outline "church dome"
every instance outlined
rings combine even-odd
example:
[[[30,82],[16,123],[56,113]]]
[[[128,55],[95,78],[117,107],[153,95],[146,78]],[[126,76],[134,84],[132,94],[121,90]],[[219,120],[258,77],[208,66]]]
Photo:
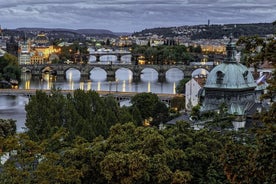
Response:
[[[250,71],[249,72],[247,67],[239,63],[222,63],[214,68],[209,74],[205,85],[205,88],[218,88],[235,89],[253,88],[257,87],[252,74]]]
[[[44,45],[48,44],[49,40],[47,36],[45,34],[41,33],[37,35],[35,39],[35,43],[39,45]]]
[[[225,61],[221,64],[212,69],[207,78],[204,88],[226,89],[235,90],[245,89],[256,88],[256,84],[253,77],[252,73],[248,70],[248,68],[240,63],[237,62],[236,57],[236,47],[231,38],[229,42],[226,47],[227,55]]]

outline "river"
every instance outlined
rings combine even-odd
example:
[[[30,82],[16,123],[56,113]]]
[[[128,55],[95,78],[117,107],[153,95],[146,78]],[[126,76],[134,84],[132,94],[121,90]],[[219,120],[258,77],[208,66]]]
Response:
[[[80,81],[80,72],[74,69],[68,70],[66,74],[66,78],[61,80],[57,80],[52,76],[48,74],[44,74],[41,79],[33,79],[29,73],[22,73],[22,81],[19,87],[21,89],[50,89],[54,87],[62,89],[70,89],[72,90],[77,89],[90,90],[101,91],[99,90],[108,91],[131,92],[142,92],[165,93],[174,94],[176,93],[175,89],[178,83],[184,76],[183,72],[177,69],[170,69],[166,74],[166,81],[162,83],[158,82],[158,74],[154,69],[147,68],[142,71],[141,80],[140,82],[132,82],[132,72],[129,70],[124,68],[120,69],[116,72],[116,81],[107,81],[106,75],[105,71],[99,68],[94,68],[90,73],[90,80],[84,81]],[[17,127],[17,131],[20,132],[24,131],[24,127],[26,117],[25,106],[28,102],[28,98],[21,96],[0,96],[0,118],[5,119],[12,119],[16,120]],[[103,56],[101,63],[102,62],[107,62],[111,61],[116,64],[116,59],[111,56]],[[130,62],[130,57],[124,57],[123,62]],[[95,62],[95,58],[92,57],[90,62]]]

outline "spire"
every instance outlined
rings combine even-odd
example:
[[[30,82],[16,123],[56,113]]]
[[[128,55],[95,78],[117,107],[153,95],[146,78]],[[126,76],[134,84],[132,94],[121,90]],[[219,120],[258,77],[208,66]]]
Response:
[[[237,53],[236,48],[236,46],[234,42],[233,41],[233,37],[231,33],[230,35],[230,39],[226,47],[227,56],[226,57],[225,62],[237,62],[236,59],[236,57],[235,57]]]

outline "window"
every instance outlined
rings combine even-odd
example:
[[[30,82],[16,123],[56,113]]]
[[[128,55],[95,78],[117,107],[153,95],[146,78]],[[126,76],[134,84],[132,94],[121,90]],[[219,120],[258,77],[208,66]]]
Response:
[[[224,73],[221,71],[217,71],[216,76],[217,74],[217,79],[216,83],[218,84],[222,84],[223,82]]]

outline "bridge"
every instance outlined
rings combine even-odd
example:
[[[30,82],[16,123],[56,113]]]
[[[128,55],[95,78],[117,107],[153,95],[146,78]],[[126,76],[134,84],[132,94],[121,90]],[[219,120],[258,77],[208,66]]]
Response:
[[[112,55],[117,57],[116,61],[117,60],[119,63],[121,60],[122,56],[129,55],[131,55],[131,52],[130,51],[120,50],[114,50],[108,49],[106,50],[100,50],[94,51],[90,51],[89,55],[91,56],[95,56],[96,58],[96,62],[100,62],[100,57],[106,55]]]
[[[120,102],[121,101],[127,100],[131,100],[132,97],[139,93],[140,92],[123,92],[105,91],[96,91],[101,97],[112,96],[117,100]],[[0,89],[0,95],[15,96],[25,96],[30,97],[36,94],[37,89]],[[162,102],[164,102],[168,104],[170,104],[171,99],[175,97],[183,97],[183,95],[181,94],[171,94],[159,93],[155,93],[159,98]],[[65,95],[70,94],[72,94],[73,96],[74,90],[59,90],[61,94]],[[48,95],[51,95],[52,91],[53,90],[49,90],[43,89],[45,90],[39,90],[44,92]]]
[[[193,71],[200,68],[209,71],[215,66],[209,65],[197,65],[193,66],[181,65],[144,65],[122,64],[106,64],[94,63],[92,64],[44,64],[24,65],[20,65],[21,71],[24,72],[30,72],[34,76],[40,76],[44,73],[48,72],[53,74],[59,76],[65,77],[67,70],[71,69],[75,69],[79,71],[81,76],[81,80],[87,80],[90,76],[90,72],[95,68],[99,68],[103,69],[106,73],[108,81],[115,81],[116,77],[116,71],[123,68],[127,69],[131,71],[133,76],[133,81],[139,81],[143,70],[146,68],[150,68],[155,70],[158,74],[158,80],[162,82],[166,80],[166,72],[171,69],[176,68],[182,71],[185,77],[191,77]]]

